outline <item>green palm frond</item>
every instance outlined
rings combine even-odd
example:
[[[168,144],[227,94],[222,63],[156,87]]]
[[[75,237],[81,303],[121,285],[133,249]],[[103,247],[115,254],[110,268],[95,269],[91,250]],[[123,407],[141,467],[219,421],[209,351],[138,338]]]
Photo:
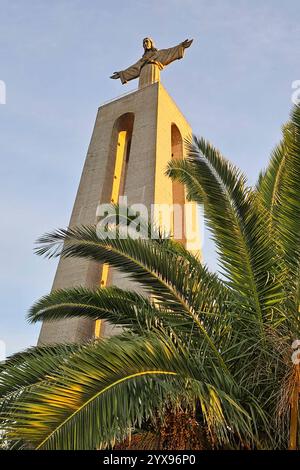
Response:
[[[0,400],[8,394],[6,393],[18,392],[23,388],[31,385],[44,378],[45,374],[56,369],[60,363],[62,363],[74,353],[81,349],[82,346],[78,344],[61,344],[41,347],[32,347],[25,351],[17,353],[9,357],[4,361],[0,363]]]
[[[258,181],[256,187],[262,199],[263,203],[269,214],[271,218],[277,206],[280,202],[280,198],[281,186],[285,168],[285,159],[286,153],[285,146],[282,140],[274,149],[271,156],[268,166],[264,171],[260,173]]]
[[[282,247],[287,276],[287,287],[290,291],[294,301],[298,306],[299,302],[299,284],[300,272],[299,268],[300,250],[300,207],[299,190],[300,168],[300,107],[296,105],[291,114],[291,119],[288,126],[285,127],[283,140],[285,149],[284,170],[284,174],[282,178],[280,190],[280,200],[274,213],[274,224],[276,227],[280,245]]]
[[[282,277],[285,287],[286,297],[289,304],[288,306],[292,322],[290,327],[294,329],[299,319],[298,315],[300,295],[300,271],[299,266],[300,248],[300,213],[299,190],[300,164],[299,156],[300,154],[300,111],[299,106],[295,106],[291,114],[291,119],[283,128],[283,137],[280,143],[272,153],[270,162],[265,172],[260,175],[259,181],[257,186],[259,194],[263,201],[269,212],[271,235],[273,240],[277,245],[277,249],[281,259],[281,265]]]
[[[18,433],[40,448],[92,448],[114,440],[116,435],[126,436],[134,424],[150,414],[155,401],[159,403],[159,388],[154,392],[151,376],[175,376],[178,369],[188,371],[187,365],[169,345],[147,340],[125,341],[118,338],[114,338],[108,341],[97,342],[75,357],[57,374],[49,374],[47,383],[31,389],[22,399],[22,403],[12,404],[10,416],[9,439],[19,438]]]
[[[0,368],[0,428],[4,433],[12,405],[16,399],[22,400],[24,395],[33,387],[44,382],[48,373],[52,373],[58,369],[61,365],[65,364],[68,359],[83,347],[77,344],[68,344],[64,345],[56,345],[40,347],[32,347],[27,350],[13,355],[1,363]],[[9,448],[13,449],[27,447],[27,443],[22,438],[9,443]]]
[[[246,188],[244,176],[223,158],[218,151],[204,140],[195,138],[194,143],[190,145],[188,158],[184,160],[174,160],[169,163],[167,174],[173,179],[177,179],[187,187],[190,198],[197,202],[199,193],[204,204],[205,217],[212,233],[222,263],[222,267],[231,288],[242,297],[244,305],[249,311],[256,314],[263,323],[265,310],[269,311],[270,303],[279,303],[283,298],[281,282],[275,282],[273,274],[276,267],[276,255],[273,250],[271,241],[266,235],[266,222],[257,198],[253,192]]]
[[[101,238],[101,234],[97,233],[96,227],[85,227],[71,228],[67,230],[61,230],[46,235],[38,240],[40,246],[37,250],[38,254],[43,254],[48,256],[81,257],[108,264],[129,275],[130,279],[142,285],[165,310],[170,310],[192,320],[195,327],[202,336],[205,344],[210,348],[222,367],[226,367],[219,351],[206,328],[205,324],[190,301],[195,297],[199,305],[205,303],[205,309],[209,312],[212,305],[212,312],[215,312],[217,305],[221,303],[220,297],[227,294],[224,287],[220,290],[212,288],[222,285],[215,277],[211,277],[206,269],[203,269],[198,262],[198,270],[194,261],[191,270],[191,276],[187,275],[189,271],[189,259],[185,259],[169,249],[170,245],[159,244],[150,240],[123,238],[117,233],[117,238],[112,239],[108,237]],[[211,298],[207,295],[201,299],[201,292],[210,293]],[[204,285],[209,281],[208,290]]]
[[[167,311],[162,308],[160,304],[156,304],[147,297],[132,291],[127,291],[113,286],[106,288],[101,288],[94,290],[81,287],[77,288],[53,291],[49,294],[41,298],[30,310],[28,317],[31,322],[44,321],[51,321],[66,318],[71,318],[75,316],[81,317],[85,317],[95,320],[103,319],[108,321],[112,324],[129,329],[134,332],[144,334],[146,330],[159,329],[174,331],[186,336],[190,333],[192,325],[190,318],[186,318],[178,313],[173,313],[171,309]]]
[[[251,427],[251,418],[240,402],[238,389],[229,389],[215,379],[213,383],[207,382],[207,373],[205,367],[200,367],[186,349],[175,347],[174,343],[164,336],[150,335],[143,337],[130,337],[130,341],[124,337],[115,337],[105,341],[98,341],[88,346],[73,356],[55,372],[47,375],[46,381],[29,388],[19,401],[17,397],[4,417],[7,421],[5,427],[9,440],[25,439],[37,448],[46,449],[87,449],[106,446],[126,437],[134,426],[140,426],[143,419],[151,417],[154,409],[163,408],[166,403],[176,403],[187,400],[199,400],[204,418],[213,434],[218,435],[220,442],[230,439],[232,433],[242,433],[251,441],[255,440]]]

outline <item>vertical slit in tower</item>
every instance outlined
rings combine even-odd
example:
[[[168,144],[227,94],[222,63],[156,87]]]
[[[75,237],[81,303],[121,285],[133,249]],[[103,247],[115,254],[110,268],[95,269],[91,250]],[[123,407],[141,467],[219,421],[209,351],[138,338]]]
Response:
[[[173,207],[173,233],[174,239],[186,245],[185,228],[185,194],[184,185],[177,181],[172,181]],[[183,142],[181,134],[177,126],[173,123],[171,126],[171,155],[172,159],[183,159]]]
[[[110,203],[118,204],[120,196],[124,195],[125,184],[128,165],[129,160],[134,117],[133,113],[126,113],[126,114],[118,118],[114,126],[111,141],[111,149],[113,149],[114,165],[110,162],[107,172],[107,179],[112,179]],[[101,272],[100,283],[100,287],[106,287],[109,282],[109,278],[110,270],[108,264],[103,264]],[[101,337],[101,320],[96,320],[95,325],[95,337]],[[114,172],[111,174],[112,167]]]

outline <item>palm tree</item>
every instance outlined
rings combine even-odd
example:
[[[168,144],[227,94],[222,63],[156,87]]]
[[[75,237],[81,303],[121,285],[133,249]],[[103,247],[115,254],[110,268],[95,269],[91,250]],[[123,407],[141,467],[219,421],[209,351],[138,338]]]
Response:
[[[139,432],[138,442],[148,432],[145,423],[154,423],[158,416],[164,417],[162,427],[167,421],[171,411],[195,419],[206,432],[210,447],[274,449],[296,446],[297,405],[299,385],[299,369],[291,360],[291,344],[299,335],[300,267],[300,107],[295,107],[288,123],[283,129],[283,139],[273,152],[267,169],[261,173],[256,187],[249,187],[245,176],[204,139],[195,138],[190,142],[188,159],[171,161],[166,171],[169,176],[185,185],[189,199],[204,205],[205,218],[215,243],[220,262],[221,275],[212,273],[180,244],[160,233],[153,239],[123,239],[118,232],[115,239],[101,236],[95,227],[80,227],[57,231],[40,238],[37,252],[42,255],[85,258],[117,268],[142,287],[144,294],[120,289],[114,286],[92,290],[81,287],[55,291],[39,300],[29,311],[29,321],[54,320],[76,316],[107,320],[124,328],[121,334],[106,340],[93,340],[85,344],[33,348],[9,358],[0,368],[0,409],[1,425],[9,442],[18,447],[28,446],[40,449],[83,449],[106,448],[126,440],[133,433]]]

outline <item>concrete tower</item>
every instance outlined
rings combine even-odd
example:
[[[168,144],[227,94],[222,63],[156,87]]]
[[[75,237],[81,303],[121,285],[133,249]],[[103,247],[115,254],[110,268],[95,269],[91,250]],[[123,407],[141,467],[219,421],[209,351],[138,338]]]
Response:
[[[150,73],[150,83],[143,81],[138,90],[109,102],[99,108],[70,221],[70,226],[89,225],[96,223],[96,214],[99,204],[117,202],[120,195],[126,195],[128,204],[143,203],[150,211],[151,205],[179,205],[183,208],[182,231],[181,241],[192,251],[200,250],[200,245],[196,206],[191,204],[187,212],[184,188],[181,184],[174,183],[164,174],[168,161],[172,158],[185,158],[184,139],[192,135],[190,126],[155,74],[156,80],[153,84]],[[109,270],[106,265],[100,266],[94,262],[78,259],[60,259],[52,288],[55,289],[82,286],[93,288],[112,284],[125,288],[134,288],[134,284],[127,280],[125,276],[115,270]],[[39,344],[82,341],[95,336],[109,336],[114,334],[113,328],[106,322],[95,322],[81,318],[70,319],[43,323],[39,339]]]

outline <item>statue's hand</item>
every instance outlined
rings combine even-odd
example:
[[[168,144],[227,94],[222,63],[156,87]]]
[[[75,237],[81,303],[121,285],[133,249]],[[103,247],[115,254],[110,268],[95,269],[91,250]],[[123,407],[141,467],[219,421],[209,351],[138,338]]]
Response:
[[[112,76],[109,77],[112,79],[116,79],[120,78],[120,73],[118,72],[114,72]]]
[[[189,48],[191,45],[193,41],[193,39],[189,40],[190,39],[187,39],[180,44],[185,48]]]

